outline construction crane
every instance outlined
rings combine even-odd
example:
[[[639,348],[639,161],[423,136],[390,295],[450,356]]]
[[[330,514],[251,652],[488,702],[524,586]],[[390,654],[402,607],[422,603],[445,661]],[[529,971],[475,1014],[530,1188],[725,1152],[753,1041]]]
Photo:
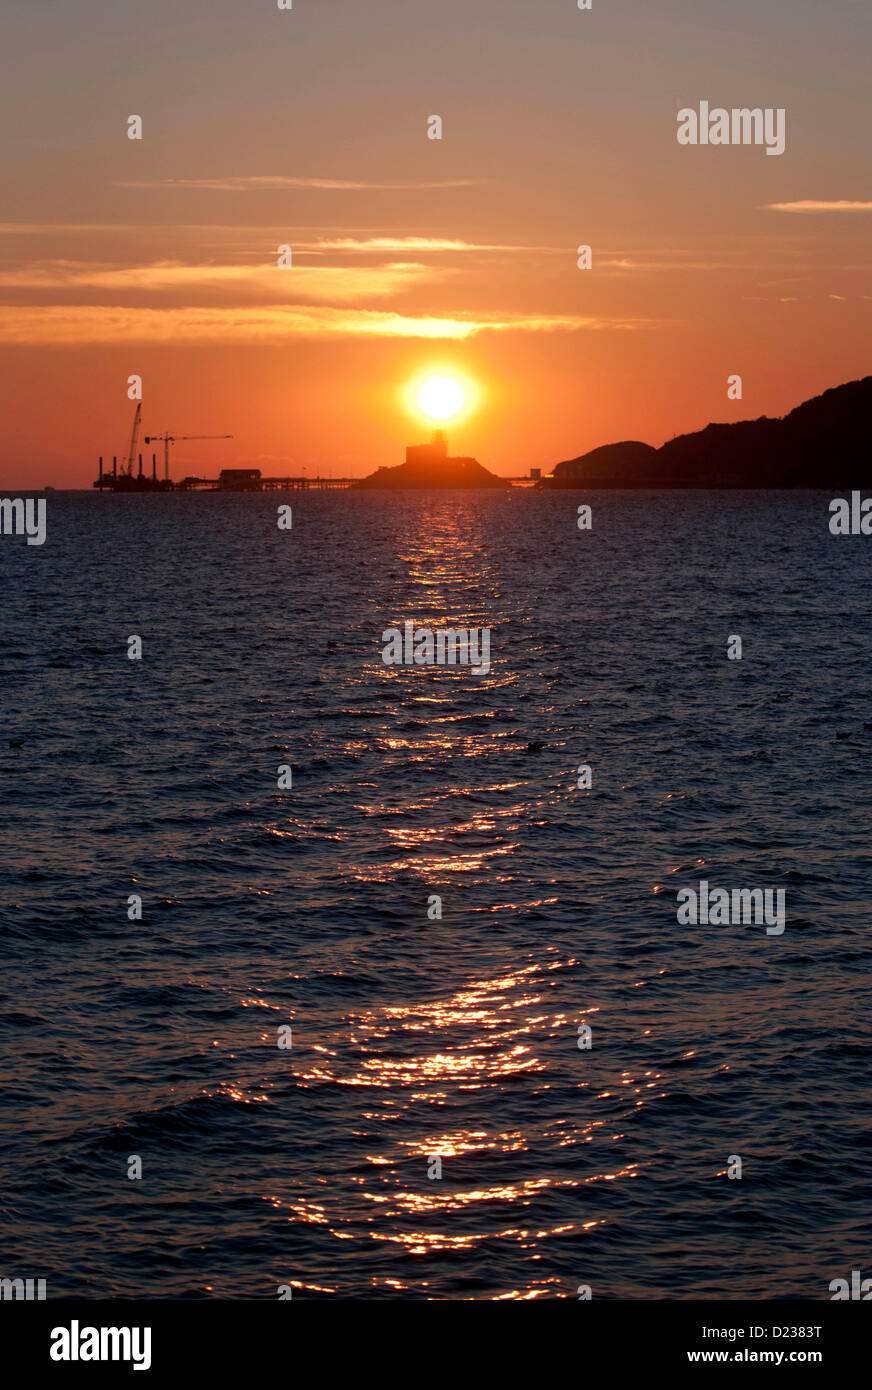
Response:
[[[141,422],[141,402],[137,402],[132,431],[128,455],[127,467],[126,472],[131,478],[133,475],[133,469],[136,446],[138,436]]]
[[[160,435],[145,437],[145,444],[163,441],[164,445],[164,474],[165,480],[169,480],[168,462],[169,458],[168,451],[168,444],[183,440],[232,439],[233,435],[211,436],[179,435],[166,432]]]

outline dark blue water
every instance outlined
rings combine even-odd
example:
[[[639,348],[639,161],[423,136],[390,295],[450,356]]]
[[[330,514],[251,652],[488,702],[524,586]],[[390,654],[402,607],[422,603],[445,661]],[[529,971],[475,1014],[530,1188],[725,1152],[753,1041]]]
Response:
[[[869,1267],[872,1139],[869,1104],[872,697],[869,690],[872,539],[830,537],[824,494],[593,493],[594,530],[577,531],[575,493],[499,495],[49,496],[47,544],[0,539],[2,667],[0,1275],[46,1276],[49,1295],[274,1298],[281,1283],[303,1296],[451,1298],[572,1297],[584,1282],[597,1298],[829,1298],[828,1281]],[[406,621],[492,628],[492,671],[384,667],[381,631]],[[785,888],[787,927],[677,925],[676,890],[705,878],[716,886]],[[293,531],[276,529],[277,505],[294,505]],[[293,789],[277,790],[277,767],[293,764]],[[743,660],[726,660],[729,635],[743,636]],[[593,789],[577,790],[579,764],[593,765]],[[142,896],[143,920],[127,920],[128,895]],[[127,660],[129,635],[142,636],[143,660]],[[293,1025],[293,1049],[276,1046],[281,1025]],[[741,1181],[725,1176],[731,1154],[743,1159]],[[581,1023],[592,1026],[592,1049],[578,1049]],[[443,898],[441,921],[426,915],[432,894]],[[142,1158],[142,1180],[127,1178],[130,1156]]]

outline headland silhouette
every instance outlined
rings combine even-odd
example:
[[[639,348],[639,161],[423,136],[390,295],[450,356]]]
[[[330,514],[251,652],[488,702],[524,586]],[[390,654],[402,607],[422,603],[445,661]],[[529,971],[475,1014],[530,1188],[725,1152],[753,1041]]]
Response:
[[[872,375],[831,389],[801,404],[784,417],[711,424],[701,430],[672,438],[658,449],[636,440],[600,446],[578,457],[558,463],[537,485],[541,488],[858,488],[872,484],[872,429]]]

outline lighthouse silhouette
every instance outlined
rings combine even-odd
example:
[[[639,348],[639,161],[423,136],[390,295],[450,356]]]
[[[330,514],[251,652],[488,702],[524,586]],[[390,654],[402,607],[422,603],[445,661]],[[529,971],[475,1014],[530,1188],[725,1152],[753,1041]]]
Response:
[[[442,429],[433,429],[431,443],[406,446],[405,455],[405,463],[421,466],[436,465],[448,459],[446,432]]]

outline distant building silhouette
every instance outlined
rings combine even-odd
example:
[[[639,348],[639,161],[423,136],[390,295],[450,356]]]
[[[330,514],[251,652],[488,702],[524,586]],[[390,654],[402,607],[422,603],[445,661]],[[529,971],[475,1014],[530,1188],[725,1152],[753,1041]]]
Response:
[[[508,481],[491,473],[470,456],[449,457],[444,430],[434,430],[430,443],[406,446],[404,463],[393,467],[382,467],[353,486],[360,488],[427,489],[509,487]]]
[[[227,490],[242,491],[247,490],[258,491],[262,488],[260,468],[234,468],[221,470],[218,482],[218,490]]]

